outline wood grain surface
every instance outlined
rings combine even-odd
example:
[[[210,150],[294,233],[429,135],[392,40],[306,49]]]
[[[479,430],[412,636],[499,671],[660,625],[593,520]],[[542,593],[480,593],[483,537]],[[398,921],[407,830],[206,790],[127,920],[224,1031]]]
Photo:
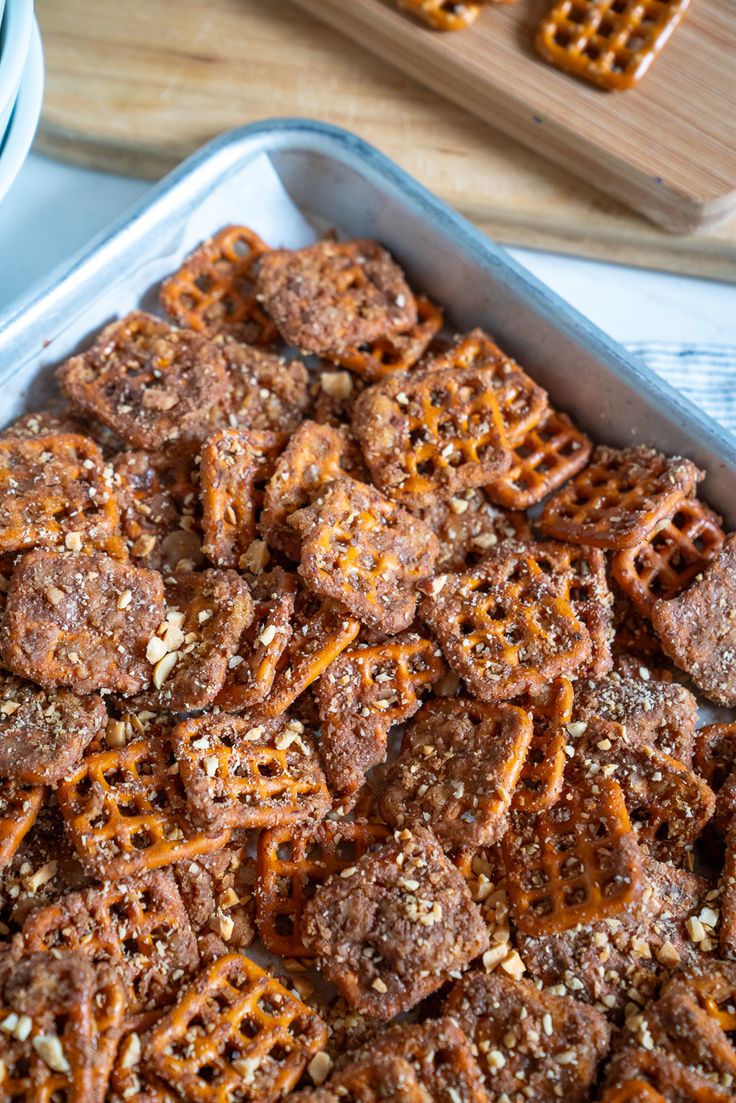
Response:
[[[47,80],[44,113],[37,143],[39,150],[87,166],[157,178],[208,139],[228,128],[269,117],[302,115],[323,119],[351,129],[372,142],[499,241],[736,281],[736,221],[696,236],[675,237],[521,145],[322,24],[287,0],[179,0],[174,9],[168,0],[68,0],[36,0],[46,56]],[[485,17],[504,14],[497,8]]]

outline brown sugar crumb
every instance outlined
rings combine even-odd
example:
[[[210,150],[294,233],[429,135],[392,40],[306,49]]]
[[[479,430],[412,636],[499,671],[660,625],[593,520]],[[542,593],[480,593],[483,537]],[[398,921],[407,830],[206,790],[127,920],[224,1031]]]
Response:
[[[290,434],[296,431],[303,419],[309,403],[309,376],[304,364],[297,360],[287,360],[270,352],[231,340],[216,342],[222,353],[228,380],[228,388],[214,418],[217,428],[237,428],[254,432],[275,432],[281,434]]]
[[[429,640],[410,632],[373,645],[357,645],[335,659],[318,683],[317,696],[321,726],[320,754],[331,788],[339,794],[351,794],[358,790],[368,770],[386,758],[388,734],[391,727],[408,719],[419,707],[421,693],[429,689],[444,672],[444,664],[436,646]]]
[[[695,683],[710,700],[725,706],[736,706],[736,622],[733,611],[736,600],[736,533],[726,537],[723,549],[681,595],[671,600],[656,600],[652,612],[652,622],[665,652],[677,666],[686,671]]]
[[[157,573],[118,562],[101,553],[85,555],[68,552],[58,553],[38,550],[26,554],[13,572],[8,593],[2,636],[2,655],[7,666],[14,672],[47,688],[66,686],[81,694],[106,689],[128,694],[140,691],[149,681],[151,668],[146,658],[146,648],[164,614],[163,581]]]
[[[362,344],[409,329],[417,322],[416,302],[403,274],[388,252],[374,241],[357,240],[343,243],[325,241],[296,251],[276,250],[262,257],[258,265],[257,284],[258,295],[287,343],[308,352],[325,353],[340,353]]]
[[[436,1103],[489,1103],[480,1069],[468,1038],[449,1016],[436,1019],[429,1019],[420,1024],[404,1024],[391,1026],[372,1039],[351,1058],[347,1058],[347,1065],[339,1064],[336,1072],[328,1081],[328,1086],[338,1092],[350,1074],[355,1060],[368,1063],[376,1063],[401,1057],[411,1068],[422,1093],[418,1098]]]
[[[495,387],[495,370],[491,367],[450,368],[443,371],[427,369],[406,374],[395,374],[366,389],[355,403],[352,425],[374,482],[383,492],[408,504],[421,507],[430,504],[434,497],[447,498],[469,489],[489,483],[510,466],[511,454]]]
[[[227,393],[228,377],[221,349],[193,332],[176,329],[165,322],[140,312],[133,312],[125,318],[106,327],[86,352],[67,361],[57,372],[65,396],[86,414],[111,428],[133,447],[155,449],[173,440],[200,437],[206,434],[212,409]]]
[[[437,571],[445,573],[466,571],[485,557],[491,549],[506,541],[524,541],[531,538],[531,526],[524,513],[505,509],[490,502],[482,488],[474,488],[462,492],[448,499],[438,499],[424,507],[410,509],[438,536],[440,551],[436,566]]]
[[[196,971],[198,964],[196,941],[173,876],[169,870],[157,870],[138,877],[112,882],[63,896],[54,903],[36,910],[26,919],[23,929],[24,945],[28,951],[80,951],[97,963],[104,962],[115,968],[126,985],[129,1014],[166,1005],[183,977]]]
[[[136,565],[158,570],[175,570],[183,559],[194,568],[201,566],[204,561],[201,536],[195,510],[199,491],[194,480],[194,469],[197,444],[181,443],[158,452],[135,450],[118,453],[111,461],[113,490],[118,503],[122,533],[128,553]]]
[[[507,812],[532,736],[532,723],[529,714],[514,706],[506,704],[491,705],[462,699],[434,700],[425,705],[405,733],[400,754],[388,771],[379,801],[380,811],[386,821],[396,827],[428,826],[445,846],[477,847],[496,843],[505,832]]]
[[[119,525],[118,509],[111,487],[110,473],[96,444],[83,435],[46,435],[31,439],[0,440],[0,553],[18,551],[36,546],[62,546],[76,551],[94,547],[114,552]]]
[[[438,549],[436,538],[426,527],[369,485],[342,478],[327,484],[313,504],[291,515],[288,523],[299,532],[301,540],[301,561],[298,571],[311,591],[339,602],[365,624],[392,635],[408,628],[414,619],[417,602],[416,586],[431,576]]]
[[[702,952],[688,936],[685,925],[687,919],[699,910],[699,902],[709,886],[702,878],[647,857],[644,864],[645,884],[639,903],[626,908],[617,916],[598,920],[544,937],[518,936],[518,949],[531,978],[563,994],[569,992],[576,998],[592,1004],[616,1022],[635,1013],[653,995],[668,972],[702,959]]]
[[[76,766],[87,746],[106,725],[108,716],[100,696],[80,697],[66,690],[48,691],[23,681],[10,674],[0,673],[0,776],[29,784],[55,783]]]
[[[549,1100],[560,1098],[575,1103],[586,1103],[610,1041],[610,1029],[600,1012],[569,997],[561,997],[538,991],[532,984],[496,973],[470,972],[456,983],[445,1003],[445,1012],[457,1021],[477,1052],[479,1065],[494,1100],[505,1096],[512,1103],[527,1103],[528,1099]]]
[[[291,514],[309,504],[325,484],[342,476],[360,473],[361,465],[359,451],[346,428],[336,428],[307,420],[295,432],[275,466],[273,474],[266,488],[259,528],[269,545],[298,560],[300,545],[299,537],[287,522]]]
[[[489,944],[486,928],[463,879],[429,832],[423,829],[413,834],[403,831],[357,862],[352,871],[346,870],[320,886],[304,911],[302,934],[306,947],[317,955],[322,973],[335,983],[351,1007],[367,1016],[386,1020],[414,1006],[482,952]]]
[[[645,446],[621,450],[599,445],[593,452],[590,464],[546,503],[538,525],[545,533],[563,541],[616,550],[636,547],[654,530],[659,522],[671,515],[678,503],[693,494],[697,483],[704,476],[691,461],[678,457],[670,458]]]
[[[563,596],[564,579],[546,574],[536,557],[534,544],[526,545],[502,545],[490,551],[487,557],[468,572],[438,576],[424,588],[426,595],[420,604],[420,615],[438,640],[451,668],[462,676],[471,692],[482,700],[500,700],[538,689],[553,677],[576,670],[591,654],[591,642],[588,632]]]
[[[244,1103],[274,1103],[294,1087],[313,1056],[323,1049],[327,1034],[326,1027],[318,1015],[244,955],[229,954],[208,965],[182,993],[176,1005],[156,1023],[142,1041],[144,1064],[189,1099],[219,1098],[224,1101],[237,1097]]]
[[[596,719],[617,723],[625,727],[627,742],[632,746],[650,745],[678,759],[686,765],[691,764],[697,717],[697,700],[690,691],[677,683],[658,680],[644,662],[638,661],[631,672],[616,670],[600,678],[577,680],[575,688],[574,721],[578,724],[587,724]]]
[[[330,800],[314,743],[300,721],[284,717],[272,720],[224,715],[185,720],[175,728],[173,735],[174,749],[193,817],[207,830],[262,827],[320,819],[330,807]]]

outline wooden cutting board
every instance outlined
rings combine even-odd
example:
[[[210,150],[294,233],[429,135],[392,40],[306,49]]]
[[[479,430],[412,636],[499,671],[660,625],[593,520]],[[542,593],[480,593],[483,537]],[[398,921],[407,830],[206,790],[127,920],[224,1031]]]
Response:
[[[736,222],[697,236],[673,237],[382,61],[285,0],[177,0],[115,0],[35,0],[44,42],[47,76],[44,114],[36,145],[43,152],[92,167],[156,178],[214,135],[229,128],[272,116],[311,115],[346,127],[367,138],[499,241],[736,281]]]

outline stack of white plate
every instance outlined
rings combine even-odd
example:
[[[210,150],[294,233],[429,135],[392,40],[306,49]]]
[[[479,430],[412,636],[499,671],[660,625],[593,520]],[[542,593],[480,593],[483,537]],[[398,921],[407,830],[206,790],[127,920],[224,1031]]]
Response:
[[[0,200],[4,196],[21,168],[32,143],[40,114],[43,89],[43,57],[40,36],[33,12],[33,0],[0,0]]]

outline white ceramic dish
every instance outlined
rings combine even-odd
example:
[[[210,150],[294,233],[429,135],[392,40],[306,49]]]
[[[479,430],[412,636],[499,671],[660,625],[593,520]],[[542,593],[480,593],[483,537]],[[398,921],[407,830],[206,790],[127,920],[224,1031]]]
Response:
[[[40,115],[43,95],[44,75],[43,54],[40,34],[36,22],[32,21],[31,42],[24,73],[7,130],[0,144],[0,201],[4,197],[22,167],[33,140]]]
[[[8,124],[24,73],[31,41],[34,22],[33,15],[33,0],[0,0],[0,140]]]

